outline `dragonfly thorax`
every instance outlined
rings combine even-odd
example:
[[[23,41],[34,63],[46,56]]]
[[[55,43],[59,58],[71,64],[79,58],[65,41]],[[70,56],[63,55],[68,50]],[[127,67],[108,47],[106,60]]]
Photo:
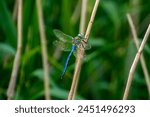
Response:
[[[81,39],[77,36],[72,40],[72,43],[75,45],[79,45],[81,43]]]
[[[73,44],[75,45],[79,45],[80,44],[82,39],[83,39],[83,35],[82,34],[78,34],[72,41]]]

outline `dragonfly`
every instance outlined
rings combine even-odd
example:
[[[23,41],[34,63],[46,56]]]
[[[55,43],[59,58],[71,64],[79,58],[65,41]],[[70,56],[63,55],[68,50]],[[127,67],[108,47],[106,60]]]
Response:
[[[70,52],[67,58],[62,74],[61,77],[62,79],[65,74],[68,67],[68,64],[71,57],[73,53],[76,53],[77,48],[82,49],[83,49],[87,50],[91,48],[90,44],[85,41],[84,35],[80,34],[79,34],[75,37],[73,38],[72,36],[65,34],[61,31],[57,29],[54,29],[53,31],[55,35],[59,40],[54,41],[53,43],[54,45],[62,50],[66,51],[70,51]]]

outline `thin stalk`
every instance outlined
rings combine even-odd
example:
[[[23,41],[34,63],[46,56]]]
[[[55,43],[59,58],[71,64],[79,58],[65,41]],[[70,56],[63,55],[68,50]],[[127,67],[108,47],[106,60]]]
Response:
[[[17,16],[17,12],[18,8],[17,10],[18,6],[18,0],[15,0],[15,2],[13,11],[13,15],[12,18],[13,16],[13,21],[16,21]]]
[[[140,60],[142,67],[144,73],[145,79],[146,82],[149,95],[150,98],[150,81],[149,77],[150,79],[149,75],[146,65],[145,60],[143,54],[141,54]],[[133,23],[133,21],[130,15],[131,14],[127,14],[127,18],[130,26],[133,37],[134,43],[136,45],[137,51],[139,48],[139,43],[138,38],[135,27]]]
[[[87,9],[87,0],[82,0],[82,6],[81,6],[81,19],[80,19],[80,28],[79,29],[80,34],[84,34],[85,31],[85,23],[86,23],[86,9]],[[75,86],[75,91],[74,91],[73,99],[75,98],[77,87],[78,86],[78,80],[79,80],[79,78],[77,79],[77,82]],[[79,73],[80,74],[80,73]],[[78,76],[79,77],[79,76]]]
[[[131,9],[132,7],[131,12],[132,17],[133,15],[132,21],[133,19],[134,25],[135,25],[137,29],[136,30],[138,31],[139,26],[140,12],[141,11],[140,4],[141,0],[131,0],[129,1],[130,7]]]
[[[145,34],[142,42],[135,57],[129,72],[128,79],[125,90],[123,98],[123,100],[126,100],[128,98],[129,92],[133,78],[135,71],[136,68],[141,55],[144,47],[149,35],[150,31],[150,25],[149,25],[147,30]]]
[[[81,15],[80,24],[79,32],[82,34],[84,34],[85,30],[86,16],[87,4],[88,0],[82,0],[82,4],[81,9],[82,7],[81,11]]]
[[[8,88],[7,93],[8,100],[12,99],[14,95],[16,84],[17,77],[18,71],[20,65],[20,61],[22,48],[22,5],[23,7],[22,2],[22,0],[18,0],[18,14],[17,29],[18,29],[17,33],[18,31],[17,35],[18,33],[17,38],[17,49],[13,65],[13,67],[10,80]]]
[[[81,9],[80,10],[81,4],[81,0],[78,0],[78,2],[74,11],[71,17],[71,21],[74,25],[78,20],[80,15],[80,13],[79,13]],[[83,1],[84,0],[82,0],[82,1]]]
[[[75,70],[73,77],[73,79],[70,91],[68,96],[68,100],[73,100],[75,95],[76,88],[78,81],[80,73],[81,67],[83,61],[84,55],[84,49],[80,49],[79,51],[78,49],[77,55],[77,59],[76,63]],[[100,0],[96,0],[92,13],[88,26],[86,32],[85,37],[85,41],[89,41],[88,40],[92,26],[92,24],[93,24],[96,13],[99,3]]]
[[[50,99],[50,95],[49,80],[49,69],[48,62],[47,47],[46,36],[45,34],[44,23],[43,19],[42,6],[41,7],[42,3],[41,0],[36,0],[37,9],[38,15],[39,28],[40,32],[40,37],[42,52],[42,57],[44,72],[44,80],[45,94],[45,99],[48,100]]]

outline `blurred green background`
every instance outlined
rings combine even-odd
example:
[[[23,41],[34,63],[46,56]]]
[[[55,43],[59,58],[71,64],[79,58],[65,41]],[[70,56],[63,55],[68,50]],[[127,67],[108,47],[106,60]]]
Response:
[[[138,35],[140,40],[142,39],[148,26],[150,19],[150,0],[101,0],[90,35],[89,42],[91,44],[92,48],[86,52],[86,58],[83,64],[81,71],[76,98],[77,99],[87,99],[91,100],[106,99],[122,99],[130,67],[137,51],[133,42],[131,31],[126,17],[126,13],[131,13],[133,18],[134,23],[137,29]],[[58,50],[53,44],[56,39],[53,33],[53,29],[58,29],[69,35],[75,36],[79,33],[81,0],[42,0],[42,8],[43,10],[48,52],[48,60],[50,68],[50,73],[49,75],[50,81],[51,99],[67,99],[68,94],[71,86],[75,63],[75,57],[72,56],[66,73],[63,79],[60,78],[66,60],[69,53]],[[23,48],[17,81],[15,92],[14,99],[36,99],[34,100],[44,99],[44,86],[43,69],[41,53],[41,48],[38,24],[37,11],[35,0],[23,0]],[[6,93],[9,83],[13,65],[13,61],[15,56],[17,44],[17,21],[14,10],[16,0],[0,0],[0,99],[7,99]],[[129,96],[129,99],[149,99],[148,92],[142,69],[140,64],[138,64],[134,77]],[[144,49],[145,60],[150,73],[150,66],[149,62],[150,54],[150,39]],[[86,23],[87,26],[95,1],[96,0],[88,0]]]

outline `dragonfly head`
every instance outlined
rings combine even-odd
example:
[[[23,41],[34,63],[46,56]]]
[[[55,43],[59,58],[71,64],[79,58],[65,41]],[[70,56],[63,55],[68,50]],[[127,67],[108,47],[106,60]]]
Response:
[[[84,37],[84,36],[85,35],[81,34],[76,35],[82,40]]]

